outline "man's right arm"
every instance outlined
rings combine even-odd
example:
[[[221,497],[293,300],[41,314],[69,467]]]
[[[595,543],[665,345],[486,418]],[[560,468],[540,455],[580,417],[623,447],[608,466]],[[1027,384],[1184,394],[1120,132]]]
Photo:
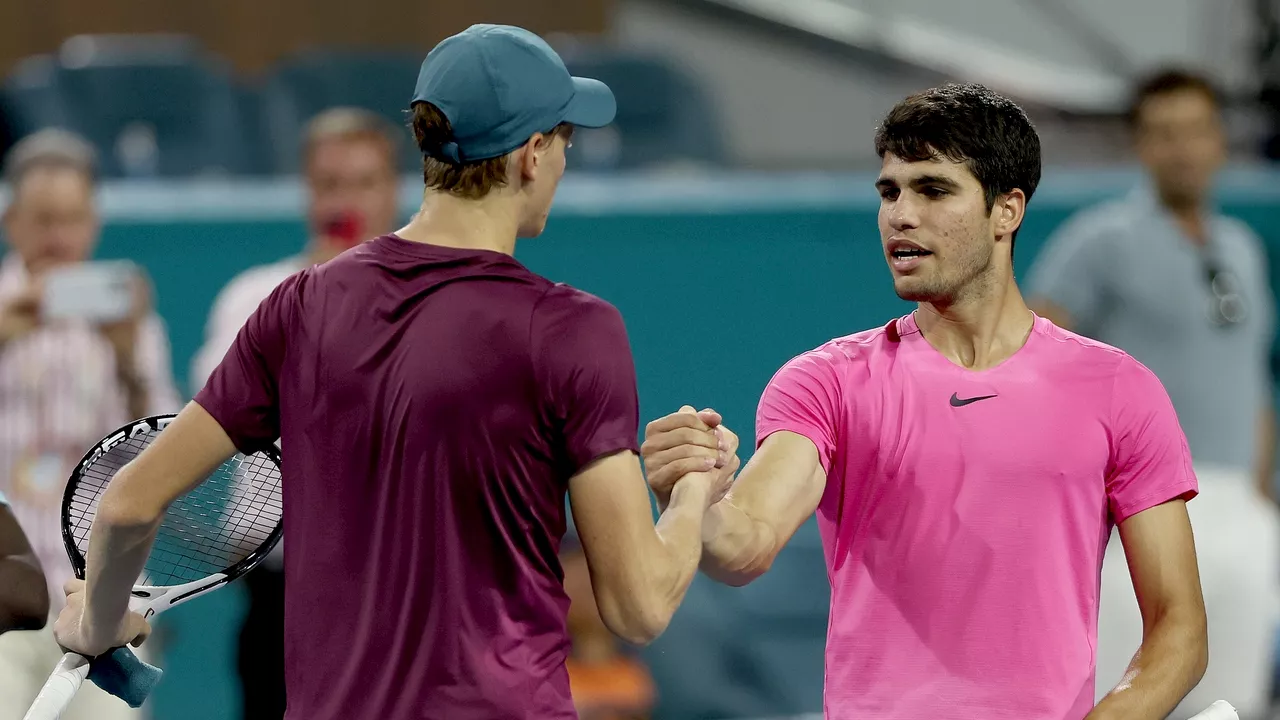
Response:
[[[672,468],[674,491],[655,528],[649,494],[636,457],[639,413],[634,365],[622,317],[614,307],[585,293],[560,286],[549,289],[535,308],[531,328],[535,372],[544,411],[555,427],[553,435],[559,439],[557,454],[573,468],[569,489],[572,512],[587,561],[599,612],[609,630],[634,644],[646,644],[663,632],[696,574],[700,555],[703,517],[708,506],[723,495],[724,476],[713,471],[719,457],[716,452],[686,459]],[[705,427],[699,442],[716,449],[717,436]]]
[[[827,477],[820,463],[817,448],[806,436],[781,430],[768,436],[743,470],[724,500],[711,507],[703,524],[703,555],[701,565],[703,572],[719,582],[734,586],[745,585],[766,572],[778,554],[798,529],[815,511],[822,497]]]
[[[787,542],[817,508],[823,496],[836,446],[842,381],[838,370],[843,352],[833,348],[821,348],[793,359],[777,372],[765,390],[758,407],[756,430],[758,448],[723,500],[710,509],[704,522],[702,570],[711,578],[733,586],[745,585],[766,572]],[[736,437],[720,424],[722,418],[711,410],[695,415],[682,411],[651,422],[646,429],[646,439],[642,448],[650,485],[660,499],[676,480],[671,464],[705,452],[693,442],[702,423],[713,426],[736,447]]]
[[[681,465],[687,471],[672,490],[670,501],[654,526],[649,495],[635,455],[629,450],[607,456],[586,466],[570,480],[569,489],[574,520],[590,570],[593,591],[602,620],[612,632],[630,643],[645,645],[660,635],[665,629],[698,570],[704,516],[715,493],[714,459],[696,458]]]

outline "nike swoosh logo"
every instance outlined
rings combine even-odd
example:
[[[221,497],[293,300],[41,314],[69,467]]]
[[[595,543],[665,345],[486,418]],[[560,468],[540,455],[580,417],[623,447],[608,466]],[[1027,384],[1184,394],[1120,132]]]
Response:
[[[953,407],[961,407],[983,400],[997,397],[997,395],[976,396],[976,397],[962,399],[958,397],[958,394],[954,393],[950,398],[950,405]]]

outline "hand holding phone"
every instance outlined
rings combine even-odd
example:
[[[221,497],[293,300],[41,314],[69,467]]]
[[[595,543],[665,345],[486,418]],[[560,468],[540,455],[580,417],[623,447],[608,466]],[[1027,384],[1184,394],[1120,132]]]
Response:
[[[124,321],[135,315],[138,308],[139,286],[141,274],[137,266],[130,261],[94,261],[50,269],[43,278],[41,314],[45,320],[80,319],[96,324],[106,324]]]

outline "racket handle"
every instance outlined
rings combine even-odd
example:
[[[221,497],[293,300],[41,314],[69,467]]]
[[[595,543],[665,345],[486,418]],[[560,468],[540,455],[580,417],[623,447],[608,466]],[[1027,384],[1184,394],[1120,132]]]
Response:
[[[1190,720],[1239,720],[1235,708],[1227,702],[1222,700],[1216,701],[1208,708],[1194,716]]]
[[[69,705],[88,674],[90,666],[90,659],[76,653],[66,653],[59,662],[24,717],[24,720],[58,720]]]

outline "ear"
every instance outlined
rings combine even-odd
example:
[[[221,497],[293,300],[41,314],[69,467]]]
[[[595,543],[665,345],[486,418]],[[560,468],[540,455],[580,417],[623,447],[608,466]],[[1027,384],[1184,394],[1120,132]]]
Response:
[[[1026,204],[1026,194],[1020,189],[1015,188],[1009,192],[998,196],[992,210],[993,231],[997,237],[1010,236],[1019,228],[1025,216]]]
[[[539,132],[532,135],[527,143],[523,146],[519,156],[519,163],[522,179],[527,182],[535,180],[540,165],[546,152],[550,148],[552,137]]]

